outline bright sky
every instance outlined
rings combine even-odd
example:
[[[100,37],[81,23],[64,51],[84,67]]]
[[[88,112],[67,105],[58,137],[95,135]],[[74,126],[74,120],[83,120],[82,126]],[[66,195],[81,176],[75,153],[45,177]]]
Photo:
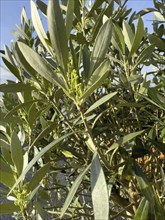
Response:
[[[22,8],[25,7],[26,12],[29,18],[30,16],[30,0],[0,0],[0,30],[1,34],[0,39],[0,48],[2,49],[4,48],[4,44],[8,45],[10,48],[10,43],[12,39],[14,39],[13,35],[12,35],[11,31],[16,29],[15,26],[16,24],[20,25],[20,16]],[[139,11],[142,9],[150,7],[151,9],[153,6],[153,0],[128,0],[128,4],[127,2],[128,8],[134,9],[131,11]],[[152,28],[152,24],[153,14],[149,14],[144,16],[145,27],[146,26],[151,32]],[[6,73],[5,74],[1,72],[0,77],[0,82],[3,83],[6,79],[10,79],[11,75],[12,74]]]

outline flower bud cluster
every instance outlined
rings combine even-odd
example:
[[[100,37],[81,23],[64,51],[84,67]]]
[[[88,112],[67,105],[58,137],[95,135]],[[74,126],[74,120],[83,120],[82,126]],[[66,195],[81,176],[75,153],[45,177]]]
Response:
[[[83,85],[80,78],[79,74],[76,69],[73,68],[72,59],[70,63],[68,66],[69,71],[68,72],[67,77],[69,88],[69,92],[72,97],[73,97],[77,104],[78,102],[79,104],[80,97],[82,96],[83,92]]]
[[[17,189],[13,190],[14,193],[17,199],[14,203],[17,207],[18,205],[22,213],[24,209],[26,209],[29,202],[29,194],[27,190],[27,187],[23,187],[23,189],[21,191]]]

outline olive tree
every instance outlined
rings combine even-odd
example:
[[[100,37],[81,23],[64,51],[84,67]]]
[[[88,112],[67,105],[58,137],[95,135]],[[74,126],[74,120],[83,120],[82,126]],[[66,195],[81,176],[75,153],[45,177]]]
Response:
[[[0,89],[3,94],[1,105],[1,129],[0,133],[1,153],[1,195],[8,200],[0,205],[0,214],[13,214],[15,219],[105,219],[132,219],[136,220],[163,219],[165,215],[165,175],[164,168],[165,140],[165,76],[164,63],[165,42],[164,35],[165,7],[162,1],[154,1],[154,7],[135,12],[127,8],[127,1],[113,0],[97,0],[93,1],[79,0],[50,0],[47,5],[40,0],[31,1],[31,19],[28,18],[23,7],[21,15],[21,23],[13,33],[17,39],[9,47],[5,45],[2,58],[9,72],[16,77],[16,81],[8,80],[6,84],[1,84]],[[143,16],[151,12],[155,14],[155,20],[153,20],[153,33],[149,33],[144,24]],[[47,20],[47,26],[42,24],[43,19]]]

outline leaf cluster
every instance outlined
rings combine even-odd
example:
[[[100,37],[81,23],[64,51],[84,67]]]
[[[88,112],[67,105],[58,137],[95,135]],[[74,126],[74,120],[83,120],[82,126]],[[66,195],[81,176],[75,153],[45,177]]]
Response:
[[[10,48],[5,45],[2,58],[7,70],[17,78],[16,82],[8,79],[6,84],[0,84],[0,90],[3,94],[1,102],[1,121],[0,134],[1,152],[0,157],[1,169],[1,195],[9,201],[0,205],[0,214],[12,214],[17,219],[117,219],[117,218],[138,220],[163,219],[165,214],[165,173],[164,169],[165,149],[165,73],[164,65],[165,31],[164,23],[165,18],[163,2],[154,0],[154,8],[148,8],[136,13],[127,8],[127,0],[123,2],[119,0],[97,0],[93,1],[79,0],[50,0],[47,5],[41,0],[31,1],[31,19],[28,19],[24,8],[21,14],[21,24],[13,33],[16,37],[16,41],[11,44]],[[154,20],[153,25],[153,33],[149,33],[144,25],[143,18],[148,13],[153,13],[158,21]],[[48,28],[43,26],[41,14],[48,22]]]

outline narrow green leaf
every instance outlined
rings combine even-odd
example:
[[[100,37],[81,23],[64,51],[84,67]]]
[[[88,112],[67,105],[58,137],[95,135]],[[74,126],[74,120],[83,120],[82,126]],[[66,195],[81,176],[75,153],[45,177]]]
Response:
[[[83,119],[82,121],[81,117],[79,117],[74,121],[74,125],[78,125],[83,124]],[[86,120],[89,121],[95,118],[96,116],[96,114],[92,114],[92,115],[86,117]]]
[[[19,71],[19,69],[6,59],[3,57],[2,58],[2,59],[4,63],[6,66],[15,77],[21,81],[22,81]]]
[[[34,157],[33,158],[29,163],[27,167],[24,169],[22,173],[17,180],[12,188],[8,194],[8,195],[11,194],[11,193],[23,178],[24,178],[27,173],[40,158],[47,152],[52,148],[56,146],[59,143],[74,133],[68,133],[70,134],[64,135],[60,138],[56,140],[53,141],[44,148]]]
[[[10,149],[11,151],[11,155],[13,162],[16,167],[18,175],[20,175],[22,171],[23,167],[23,151],[20,140],[19,139],[16,133],[14,131],[11,138],[11,145]]]
[[[69,39],[70,34],[72,27],[74,15],[74,12],[75,0],[68,0],[67,5],[66,21],[66,30],[67,38]]]
[[[9,150],[10,148],[10,144],[5,141],[6,140],[0,139],[0,145],[1,147],[6,149]]]
[[[48,39],[48,38],[43,27],[38,11],[36,6],[34,2],[32,1],[34,0],[31,0],[31,16],[34,27],[37,34],[39,38],[46,50],[50,53],[52,53],[52,50],[51,52],[50,48],[47,43]]]
[[[10,32],[12,33],[12,34],[15,38],[19,39],[20,35],[18,32],[19,31],[14,30]]]
[[[5,51],[4,50],[0,50],[0,54],[1,52],[4,56],[5,55]]]
[[[105,58],[106,53],[108,49],[108,47],[111,41],[112,31],[112,24],[111,19],[108,19],[102,26],[99,31],[96,38],[94,45],[93,50],[91,57],[90,66],[90,72],[89,76],[96,70]]]
[[[85,99],[86,97],[90,96],[92,92],[96,89],[102,84],[108,73],[108,72],[110,69],[109,61],[104,61],[94,72],[90,78],[89,80],[85,91],[81,98],[81,99]]]
[[[42,131],[36,138],[31,145],[30,148],[36,144],[37,142],[38,141],[43,138],[47,136],[45,135],[51,134],[49,133],[53,131],[52,130],[56,127],[57,127],[56,123],[51,123],[53,124],[49,125],[43,130]]]
[[[133,158],[132,157],[128,157],[128,158],[125,163],[124,168],[122,172],[122,177],[127,180],[130,181],[132,177],[133,162]],[[120,149],[122,149],[121,147]]]
[[[37,0],[36,3],[39,8],[43,14],[43,15],[47,16],[47,6],[43,1],[39,0]]]
[[[109,109],[110,108],[108,108],[104,110],[99,114],[98,113],[97,117],[95,117],[95,119],[93,123],[92,124],[92,130],[94,128],[96,123],[99,119],[101,116],[102,118],[102,115],[106,113]]]
[[[90,138],[88,138],[85,142],[90,151],[94,153],[97,151],[96,147],[92,139]]]
[[[130,52],[133,44],[134,37],[134,34],[130,26],[127,22],[128,21],[123,20],[123,33],[125,41],[125,43],[127,46],[129,50]]]
[[[130,57],[135,53],[136,53],[137,49],[139,48],[140,44],[145,32],[144,27],[143,21],[141,17],[139,17],[139,18],[136,31],[132,46],[131,50],[129,54],[129,58]]]
[[[108,18],[113,16],[114,8],[114,6],[115,2],[113,1],[109,1],[108,6],[106,8],[104,13],[107,17]]]
[[[60,218],[62,219],[64,215],[72,200],[75,195],[75,194],[83,179],[90,167],[90,165],[88,165],[84,170],[83,172],[79,174],[79,175],[76,179],[71,188],[68,195],[62,208]]]
[[[93,202],[94,215],[95,219],[101,219],[108,220],[109,218],[109,198],[108,193],[107,186],[103,170],[100,163],[99,158],[97,154],[94,154],[92,161],[91,168],[91,178],[90,176],[92,195],[92,204]]]
[[[14,66],[15,66],[15,64],[11,53],[7,45],[4,46],[5,55],[6,59]]]
[[[128,79],[128,80],[131,84],[132,85],[137,84],[141,84],[143,81],[143,77],[142,76],[137,74],[138,75],[133,75],[133,74],[129,76]]]
[[[38,118],[41,113],[42,111],[43,110],[37,111],[35,103],[32,103],[32,104],[29,109],[28,114],[28,120],[27,118],[30,127],[34,127],[33,126],[35,123],[37,119],[37,116]]]
[[[147,97],[143,96],[144,98],[145,99],[149,102],[158,107],[159,108],[163,109],[164,111],[164,106],[161,105],[155,102],[151,99]]]
[[[148,91],[149,98],[155,103],[156,103],[156,105],[164,110],[165,110],[165,97],[158,94],[158,93],[157,89],[153,87],[154,88],[149,88]]]
[[[118,40],[115,36],[114,32],[113,31],[112,40],[111,41],[113,46],[120,52],[121,55],[122,53],[122,49],[121,51],[120,44],[116,41]],[[108,56],[110,56],[109,54]]]
[[[114,30],[116,34],[118,37],[115,41],[116,43],[116,47],[119,47],[119,51],[121,51],[124,55],[125,53],[125,43],[123,34],[121,29],[117,24],[113,24],[114,26]],[[114,37],[115,39],[115,36]]]
[[[100,1],[96,0],[95,0],[90,11],[89,12],[88,17],[90,17],[96,9],[97,9],[103,4],[104,0],[98,0]]]
[[[50,168],[50,163],[47,163],[47,164],[40,168],[33,176],[28,185],[28,192],[32,191],[38,186],[49,170]]]
[[[42,218],[40,219],[48,219],[47,213],[45,209],[44,210],[43,205],[36,201],[34,203],[37,213],[38,214],[40,218],[38,218],[38,219]]]
[[[118,102],[120,103],[116,106],[121,107],[125,106],[128,107],[137,107],[138,108],[143,107],[143,103],[131,102],[127,102],[126,100],[122,100],[122,99]]]
[[[165,21],[165,16],[162,16],[164,15],[159,12],[159,11],[155,11],[154,14],[156,17],[157,18],[162,21]],[[165,10],[165,7],[164,8]]]
[[[11,153],[10,150],[9,150],[5,148],[1,148],[1,152],[3,156],[3,157],[8,164],[13,165],[14,165],[11,157]]]
[[[121,138],[116,142],[111,145],[106,153],[106,154],[115,149],[131,140],[144,132],[144,130],[140,131],[134,132],[124,136],[124,137]]]
[[[0,182],[6,186],[10,188],[12,187],[15,182],[16,181],[12,172],[8,173],[10,172],[6,172],[1,170],[0,173]]]
[[[33,197],[35,196],[38,191],[40,187],[40,185],[34,189],[30,194],[29,197],[29,201],[32,201]]]
[[[148,13],[150,13],[156,11],[156,8],[146,8],[142,10],[137,13],[134,17],[134,19],[136,19],[140,16],[138,15],[142,16]]]
[[[18,206],[16,206],[12,203],[0,203],[0,214],[11,214],[15,212],[19,212],[20,210]]]
[[[123,62],[120,60],[109,54],[107,56],[111,62],[112,62],[112,61],[117,63],[121,66],[123,66]]]
[[[26,21],[27,24],[29,24],[29,21],[26,14],[25,8],[23,7],[21,14],[21,21],[22,27]]]
[[[40,75],[49,81],[56,84],[62,88],[66,90],[67,90],[67,87],[63,77],[62,76],[62,75],[55,73],[53,70],[43,58],[32,49],[23,43],[21,42],[19,42],[17,43],[20,50],[27,61]],[[52,0],[51,2],[53,2]]]
[[[155,196],[152,188],[145,174],[141,169],[137,163],[135,161],[134,164],[134,168],[135,176],[137,180],[139,188],[142,193],[149,202],[154,205],[155,203]]]
[[[0,171],[7,172],[7,173],[11,173],[12,170],[11,169],[10,165],[4,161],[4,158],[3,160],[1,156],[0,158]]]
[[[158,46],[158,49],[164,52],[165,52],[165,42],[158,37],[153,35],[149,35],[148,37],[151,44],[154,44],[157,48]]]
[[[30,40],[29,36],[25,33],[23,29],[21,28],[16,24],[17,31],[19,34],[20,36],[21,34],[21,38],[23,36],[25,40],[29,41]]]
[[[97,36],[100,29],[103,24],[103,22],[104,24],[107,19],[108,21],[108,17],[106,16],[105,15],[105,10],[102,10],[100,14],[99,12],[98,15],[96,17],[95,23],[93,27],[92,34],[91,39],[92,37],[92,42],[94,42],[95,41]],[[104,18],[105,16],[106,20],[102,18]]]
[[[155,218],[156,220],[163,219],[165,215],[165,211],[164,207],[163,202],[162,203],[158,195],[157,191],[158,190],[153,187],[152,188],[155,196],[155,204],[151,204],[150,209],[154,210]]]
[[[142,51],[136,61],[136,63],[133,68],[133,71],[139,64],[143,64],[143,62],[151,56],[152,51],[153,51],[155,46],[153,45],[151,45],[149,46]]]
[[[34,68],[32,68],[30,64],[27,62],[20,50],[16,42],[14,45],[14,56],[17,62],[20,66],[22,66],[23,69],[31,76],[35,79],[37,80],[37,73]]]
[[[133,220],[148,220],[149,208],[149,201],[145,199],[147,198],[143,197],[138,207],[138,209],[137,209],[134,217]]]
[[[14,107],[13,108],[12,110],[8,112],[5,116],[5,120],[6,119],[10,117],[18,110],[24,107],[28,106],[33,103],[38,102],[40,101],[38,100],[31,100],[29,101],[28,101],[24,103],[22,103]]]
[[[82,56],[83,60],[83,65],[85,74],[85,78],[88,79],[89,70],[90,66],[90,54],[88,50],[86,43],[83,47],[82,54],[83,52]]]
[[[22,83],[10,83],[8,84],[1,84],[0,87],[0,92],[9,93],[7,92],[11,93],[20,92],[28,91],[32,90],[32,87],[30,85]]]
[[[48,21],[48,26],[50,37],[51,42],[56,54],[57,60],[62,69],[66,71],[67,70],[68,52],[68,45],[66,31],[62,14],[61,9],[59,5],[59,0],[54,1],[50,0],[49,0],[47,13]]]
[[[110,94],[104,96],[98,100],[91,106],[90,107],[85,113],[86,114],[90,113],[92,111],[101,105],[109,100],[117,94],[117,92],[114,92]]]

